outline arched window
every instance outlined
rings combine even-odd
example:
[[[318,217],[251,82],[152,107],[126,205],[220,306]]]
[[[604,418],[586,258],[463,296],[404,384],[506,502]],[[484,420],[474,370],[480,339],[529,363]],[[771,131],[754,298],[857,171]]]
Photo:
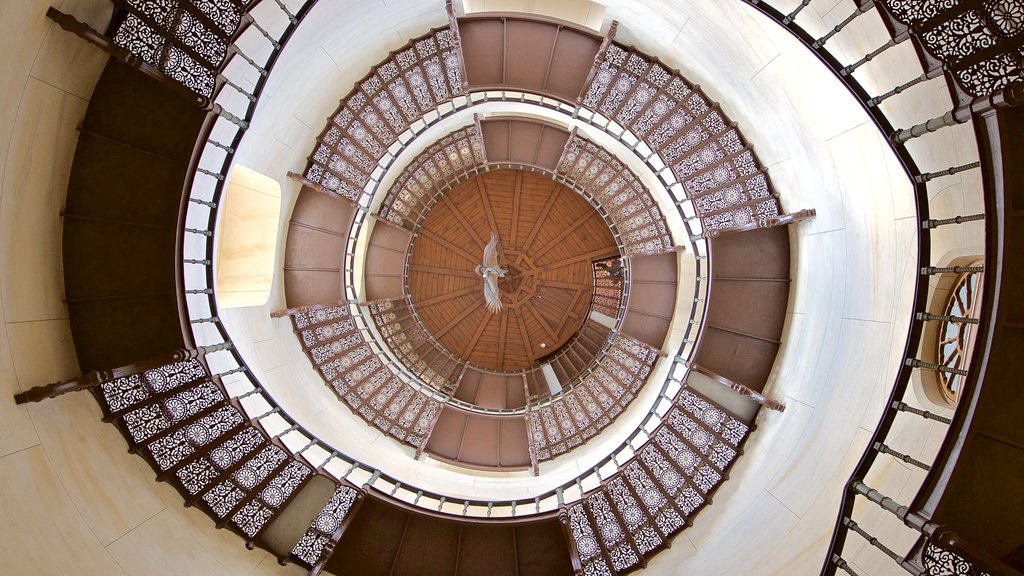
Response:
[[[942,392],[949,401],[954,403],[957,401],[964,377],[959,371],[965,370],[973,347],[975,323],[967,320],[973,320],[978,309],[981,292],[982,273],[978,272],[968,272],[958,276],[952,288],[943,313],[945,317],[939,328],[938,347],[936,355],[938,364],[950,370],[938,372]]]

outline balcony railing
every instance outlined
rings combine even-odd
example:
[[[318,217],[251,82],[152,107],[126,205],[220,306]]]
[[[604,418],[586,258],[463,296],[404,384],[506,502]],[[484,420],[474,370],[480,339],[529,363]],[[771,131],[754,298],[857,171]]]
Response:
[[[881,418],[843,493],[841,509],[821,574],[831,576],[840,570],[855,576],[858,569],[847,555],[851,532],[913,574],[1018,574],[1010,567],[958,539],[954,528],[937,525],[915,497],[913,505],[903,505],[870,486],[866,479],[890,458],[928,473],[919,496],[936,483],[944,461],[964,430],[958,424],[972,408],[971,402],[961,401],[951,418],[918,407],[910,383],[915,370],[947,372],[949,367],[919,359],[923,346],[935,345],[923,340],[926,322],[945,322],[949,318],[929,313],[929,283],[938,275],[984,272],[981,324],[991,307],[994,268],[998,267],[991,234],[997,219],[997,200],[986,190],[986,212],[932,220],[929,214],[929,182],[966,171],[979,170],[982,163],[974,162],[927,172],[919,167],[928,161],[922,147],[912,145],[917,138],[978,118],[974,115],[1021,103],[1020,33],[1024,18],[1019,2],[898,2],[894,0],[857,0],[851,14],[818,38],[801,25],[801,15],[810,2],[805,0],[796,5],[782,1],[745,0],[792,33],[848,88],[887,139],[913,186],[919,227],[916,253],[919,270],[915,289],[913,315],[901,366]],[[962,225],[984,219],[987,233],[982,267],[936,266],[939,255],[932,252],[931,237],[935,228]],[[946,82],[954,106],[942,115],[900,130],[885,111],[886,105],[917,84]],[[886,51],[904,42],[911,42],[923,70],[920,75],[879,94],[869,92],[857,78],[857,71]],[[895,516],[904,525],[921,534],[909,551],[854,522],[854,506],[866,501]],[[860,58],[830,49],[846,28],[853,24],[881,28],[889,40]],[[925,428],[945,425],[945,440],[938,454],[906,454],[893,433],[895,427]],[[960,398],[970,397],[969,387],[977,384],[985,335],[979,332],[972,356],[956,372],[967,377]],[[978,317],[953,320],[977,323]]]
[[[629,437],[586,472],[560,486],[532,498],[512,500],[485,500],[458,498],[417,488],[348,456],[320,440],[287,415],[261,385],[234,346],[207,357],[207,362],[248,416],[295,455],[337,479],[374,490],[379,496],[423,512],[457,517],[510,518],[557,513],[560,508],[577,501],[628,462],[653,435],[680,392],[687,368],[680,361],[671,365],[669,375],[643,421]],[[215,346],[230,342],[230,337],[220,320],[213,285],[214,226],[219,202],[237,149],[248,128],[267,77],[292,32],[316,1],[312,0],[290,9],[282,5],[279,13],[265,15],[260,28],[245,34],[245,42],[266,41],[264,31],[274,39],[265,50],[250,50],[244,62],[257,71],[260,79],[248,98],[231,91],[220,91],[212,102],[213,117],[196,148],[196,164],[183,213],[179,276],[185,304],[181,312],[183,326],[192,346]],[[487,91],[456,98],[425,117],[398,136],[398,141],[409,142],[429,127],[458,112],[495,101],[535,105],[580,120],[614,137],[646,163],[665,188],[678,194],[677,209],[686,229],[685,238],[696,259],[696,281],[683,341],[674,357],[688,359],[695,349],[698,327],[706,309],[708,241],[700,237],[700,217],[683,197],[681,187],[655,152],[612,120],[580,106],[521,91]],[[401,149],[385,152],[356,203],[359,207],[351,230],[346,265],[348,298],[357,302],[354,247],[368,221],[369,210],[384,174],[397,160]],[[399,376],[416,381],[400,364],[393,361],[374,337],[369,341]],[[241,66],[226,66],[220,75],[239,84],[250,71]],[[363,335],[372,336],[367,312],[356,306],[353,315]]]

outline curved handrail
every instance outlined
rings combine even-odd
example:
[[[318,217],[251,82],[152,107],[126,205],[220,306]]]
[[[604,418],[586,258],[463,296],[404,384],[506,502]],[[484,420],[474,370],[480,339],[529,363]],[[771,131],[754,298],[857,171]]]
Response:
[[[346,469],[342,472],[326,470],[336,478],[371,487],[380,494],[425,510],[436,509],[447,516],[485,518],[524,518],[517,508],[531,510],[529,517],[553,511],[560,505],[577,500],[584,494],[586,487],[602,483],[600,469],[611,463],[618,471],[620,461],[627,460],[636,450],[635,441],[642,445],[650,435],[682,386],[686,371],[681,365],[693,352],[699,328],[698,309],[705,312],[708,275],[708,242],[692,234],[691,223],[700,219],[688,202],[677,202],[677,208],[695,254],[698,280],[694,287],[694,302],[676,358],[655,402],[636,431],[591,470],[535,498],[504,501],[454,498],[418,489],[414,492],[394,478],[345,456],[322,442],[283,413],[271,397],[257,384],[243,358],[233,349],[223,354],[227,366],[221,377],[237,373],[244,383],[235,397],[250,415],[254,414],[269,435],[279,435],[292,452],[323,469]],[[216,218],[216,208],[234,152],[246,130],[256,105],[253,101],[243,114],[233,114],[218,106],[213,107],[219,118],[214,131],[225,128],[231,132],[228,145],[212,139],[206,142],[196,175],[190,176],[191,189],[186,206],[191,209],[192,203],[209,209],[203,228],[183,228],[178,241],[183,246],[187,233],[206,237],[205,261],[212,261],[212,228]],[[205,265],[204,288],[192,288],[191,275],[182,265],[180,290],[191,320],[185,335],[191,343],[204,338],[229,343],[229,337],[217,318],[216,302],[212,292],[212,266]],[[645,163],[658,156],[641,144],[630,143],[625,136],[626,132],[609,119],[578,106],[527,93],[505,90],[495,93],[479,92],[466,98],[466,102],[517,99],[554,110],[571,117],[582,118],[589,124],[604,131],[629,148]],[[654,171],[666,190],[676,185],[667,168],[663,166]],[[211,153],[219,156],[219,171],[202,168],[202,160]],[[264,69],[270,71],[279,54],[279,47],[272,52]],[[368,211],[369,197],[364,195],[360,203],[360,216]],[[298,21],[294,22],[281,37],[283,47]],[[256,95],[262,91],[267,76],[262,76],[257,85]],[[357,237],[363,222],[352,228],[351,237]],[[314,0],[303,6],[299,16],[305,16]],[[183,223],[196,221],[186,213]]]
[[[966,100],[959,92],[957,81],[943,64],[922,49],[915,51],[925,73],[883,95],[873,96],[852,76],[852,71],[889,47],[907,40],[920,44],[913,30],[894,30],[884,2],[859,1],[851,15],[820,38],[815,38],[795,21],[807,1],[789,13],[783,13],[770,2],[762,0],[744,0],[749,4],[787,30],[822,62],[857,100],[887,141],[913,186],[917,221],[921,224],[917,238],[917,261],[920,269],[914,289],[913,313],[905,344],[902,362],[881,416],[865,451],[855,467],[845,490],[822,571],[823,576],[830,576],[841,570],[855,574],[841,554],[849,531],[855,531],[907,569],[918,569],[917,560],[891,550],[851,520],[856,496],[864,496],[900,517],[906,525],[923,531],[923,520],[910,520],[915,511],[906,507],[896,509],[897,504],[862,483],[880,454],[889,454],[928,470],[929,466],[909,456],[895,452],[884,444],[900,412],[910,412],[927,419],[950,423],[949,419],[908,407],[902,400],[907,392],[914,369],[924,367],[915,357],[920,346],[927,314],[930,275],[936,272],[958,272],[957,268],[938,269],[928,266],[932,261],[930,230],[941,224],[961,224],[960,217],[937,223],[929,219],[929,209],[926,183],[936,177],[978,167],[977,163],[933,173],[922,173],[906,144],[910,139],[969,119],[979,106],[978,99]],[[953,97],[954,109],[943,117],[930,120],[912,128],[898,131],[878,105],[881,101],[901,93],[908,87],[940,75],[945,77]],[[827,42],[855,19],[873,9],[879,10],[890,41],[852,65],[844,66],[826,46]],[[957,407],[936,462],[942,462],[949,457],[951,445],[956,443],[958,423],[962,423],[973,403],[963,402]],[[988,233],[985,239],[985,273],[987,278],[996,264],[992,250],[992,207],[986,189],[986,210],[984,217]],[[983,286],[981,317],[990,314],[991,287],[996,286],[989,277]],[[963,392],[965,398],[970,396],[977,374],[975,369],[967,379]],[[980,366],[983,346],[975,346],[969,365]],[[937,471],[931,469],[921,490],[933,482]],[[979,107],[999,105],[989,97]],[[986,335],[978,334],[979,342],[984,342]]]

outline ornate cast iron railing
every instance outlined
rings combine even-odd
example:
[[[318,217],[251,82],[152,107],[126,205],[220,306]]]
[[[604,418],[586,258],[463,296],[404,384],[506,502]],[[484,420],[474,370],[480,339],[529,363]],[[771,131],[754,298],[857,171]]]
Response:
[[[844,553],[849,532],[854,532],[912,574],[951,574],[1012,573],[1000,562],[960,542],[949,528],[936,525],[921,511],[902,505],[865,484],[865,479],[883,454],[934,475],[933,464],[920,460],[926,456],[904,454],[889,444],[891,430],[898,419],[901,425],[925,426],[929,423],[951,424],[959,415],[948,418],[916,407],[907,390],[914,370],[945,372],[951,368],[918,359],[925,322],[943,322],[945,317],[928,313],[929,282],[937,275],[987,271],[994,266],[991,243],[987,240],[983,267],[936,266],[930,243],[932,229],[982,220],[991,228],[996,218],[990,198],[986,198],[986,212],[941,219],[930,219],[928,181],[980,168],[979,161],[926,173],[907,144],[918,137],[971,120],[974,114],[1024,103],[1021,44],[1024,39],[1024,9],[1019,2],[964,0],[910,2],[901,0],[857,0],[854,11],[820,38],[813,36],[799,24],[800,15],[810,2],[804,0],[791,11],[782,12],[774,1],[746,0],[750,4],[787,29],[809,49],[845,84],[889,141],[914,187],[919,231],[916,256],[920,271],[915,289],[914,311],[901,366],[879,423],[847,485],[822,574],[830,576],[840,570],[855,576],[857,568]],[[879,104],[898,97],[912,86],[945,78],[953,106],[947,113],[904,129],[895,128]],[[855,72],[883,52],[906,41],[912,43],[922,68],[922,74],[881,94],[871,94],[855,79]],[[907,553],[894,549],[853,520],[854,503],[862,498],[873,503],[922,535],[917,544]],[[890,40],[846,66],[828,47],[829,42],[855,20],[869,21],[868,12],[880,19]],[[944,444],[956,442],[956,429],[949,429]],[[973,362],[965,361],[966,372]]]
[[[364,464],[322,442],[284,412],[259,383],[237,350],[232,348],[208,358],[212,372],[224,381],[227,393],[239,400],[244,412],[293,454],[336,479],[373,490],[378,496],[425,513],[451,517],[506,518],[556,514],[561,507],[581,499],[584,493],[595,488],[633,456],[636,448],[654,433],[683,385],[685,366],[673,363],[652,408],[632,435],[587,472],[555,489],[529,499],[493,501],[452,497],[413,487],[373,467]],[[197,144],[193,177],[185,184],[188,191],[183,217],[179,275],[181,290],[183,329],[192,342],[209,346],[230,343],[230,338],[220,320],[213,290],[213,228],[218,206],[235,153],[255,109],[255,101],[227,97],[222,90],[212,104],[215,120]],[[659,179],[668,187],[674,184],[673,177],[646,147],[630,139],[626,131],[599,115],[563,102],[523,92],[481,92],[457,99],[429,116],[428,122],[412,125],[397,137],[405,143],[445,117],[478,104],[494,101],[529,103],[580,119],[627,144],[637,156],[654,166]],[[688,241],[696,257],[698,281],[694,286],[693,304],[679,356],[688,357],[694,349],[697,326],[703,314],[707,289],[707,242],[690,234]],[[293,23],[274,36],[277,42],[264,61],[251,64],[261,75],[253,94],[258,99],[269,73],[295,27],[316,1],[305,2]],[[350,235],[349,248],[353,247],[362,231],[373,195],[363,192],[357,203],[360,209]],[[376,191],[380,175],[396,161],[397,154],[386,150],[365,188]],[[362,309],[353,312],[358,331],[375,347],[370,327],[365,322]],[[354,298],[353,253],[347,254],[348,296]],[[678,207],[685,223],[698,217],[684,203]],[[230,70],[223,73],[241,82],[241,72]],[[383,356],[383,350],[376,346],[377,355]]]

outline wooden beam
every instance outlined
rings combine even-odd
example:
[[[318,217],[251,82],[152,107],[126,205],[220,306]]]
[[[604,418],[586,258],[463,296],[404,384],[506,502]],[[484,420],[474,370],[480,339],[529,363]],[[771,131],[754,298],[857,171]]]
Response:
[[[596,212],[588,210],[574,221],[569,227],[565,229],[557,236],[541,249],[531,255],[536,262],[538,260],[552,248],[559,244],[591,218],[598,216]]]
[[[542,298],[540,298],[534,301],[534,306],[531,307],[535,314],[539,312],[544,318],[553,323],[558,323],[561,316],[561,308],[556,306],[551,302]],[[561,331],[554,330],[556,335]],[[553,308],[558,308],[558,310],[553,310]]]
[[[499,333],[498,355],[497,364],[499,370],[504,370],[504,359],[506,343],[506,335],[508,319],[508,312],[506,310],[501,313],[501,319]]]
[[[425,228],[421,228],[420,234],[429,239],[441,245],[476,265],[482,262],[482,255],[473,255],[464,249],[453,244],[444,238],[436,234]]]
[[[500,236],[489,200],[485,185],[482,178],[476,178],[477,187],[491,231]]]
[[[492,318],[493,314],[485,313],[484,316],[466,347],[462,358],[467,358],[471,355],[484,331]]]
[[[618,256],[618,250],[612,247],[606,247],[559,261],[554,262],[532,270],[523,273],[523,277],[528,277],[583,261],[588,261],[605,257]]]
[[[444,205],[448,207],[458,221],[482,250],[486,244],[473,228],[463,215],[460,209],[449,199],[448,195],[442,195],[441,200]],[[475,180],[479,183],[480,179]]]
[[[522,316],[521,310],[516,309],[516,318],[520,333],[522,339],[526,348],[525,352],[531,360],[531,363],[536,360],[536,355],[531,344],[531,339]]]
[[[444,276],[454,276],[478,279],[481,277],[474,272],[466,270],[460,270],[420,265],[410,265],[410,272],[417,272],[429,274],[434,274]]]
[[[539,216],[524,243],[521,252],[527,253],[529,248],[543,224],[555,203],[560,192],[563,188],[563,186],[556,184]]]
[[[483,305],[483,300],[481,299],[473,305],[468,307],[453,318],[433,335],[433,339],[435,342],[439,340],[453,328],[460,323],[467,317],[478,309]]]
[[[519,218],[521,200],[521,196],[523,185],[523,171],[517,171],[516,176],[513,201],[511,236],[508,243],[509,247],[514,249],[517,245],[518,222]]]
[[[584,294],[584,290],[578,290],[574,295],[570,304],[565,310],[561,318],[558,323],[557,330],[560,334],[570,319],[577,320],[579,319],[574,310],[579,300]]]
[[[538,279],[538,286],[547,287],[555,289],[561,289],[573,291],[584,290],[588,288],[587,284],[549,280],[541,278],[542,279]]]
[[[479,291],[483,288],[479,286],[468,286],[468,287],[452,292],[447,293],[415,303],[415,306],[419,308],[423,308],[434,305]]]
[[[526,309],[531,312],[542,328],[545,332],[555,343],[558,339],[557,334],[555,334],[547,323],[544,319],[542,315],[533,308]]]

